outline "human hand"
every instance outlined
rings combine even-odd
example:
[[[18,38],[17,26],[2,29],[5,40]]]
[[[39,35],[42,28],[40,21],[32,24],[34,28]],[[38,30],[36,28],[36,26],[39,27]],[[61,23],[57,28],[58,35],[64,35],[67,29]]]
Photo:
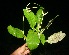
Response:
[[[30,52],[29,48],[28,48],[26,43],[14,51],[11,55],[28,55]]]

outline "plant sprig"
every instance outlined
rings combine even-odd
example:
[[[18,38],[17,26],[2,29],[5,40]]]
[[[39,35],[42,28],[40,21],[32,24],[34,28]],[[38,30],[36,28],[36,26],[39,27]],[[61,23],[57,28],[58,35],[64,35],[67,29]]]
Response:
[[[26,37],[24,34],[24,30],[21,30],[17,28],[15,28],[10,25],[7,27],[9,33],[18,38],[24,38],[24,41],[25,39],[29,49],[32,50],[36,49],[38,47],[39,43],[42,43],[44,46],[45,42],[52,43],[54,43],[54,39],[56,39],[53,37],[54,38],[52,42],[51,38],[52,40],[51,35],[49,39],[48,37],[48,40],[45,40],[45,37],[43,33],[45,29],[48,29],[56,17],[60,16],[58,14],[54,19],[50,20],[46,27],[41,29],[41,25],[43,20],[44,14],[45,16],[48,12],[45,13],[43,10],[44,8],[39,5],[40,7],[37,11],[35,15],[31,10],[29,10],[31,9],[27,7],[31,4],[29,3],[25,9],[23,9],[24,14],[23,19],[23,23],[24,21],[24,15],[26,17],[31,28],[31,30],[30,28]],[[64,37],[67,35],[62,33],[62,31],[59,35],[61,37],[60,35],[64,34],[63,35]],[[35,8],[39,8],[37,7],[32,7]],[[60,41],[63,39],[62,37]],[[57,40],[58,38],[59,37],[56,38]],[[34,4],[36,4],[35,2]],[[57,43],[56,41],[55,43]],[[37,3],[37,5],[38,5],[38,4]],[[35,28],[35,26],[36,26],[36,27]],[[57,33],[56,34],[57,36]],[[55,35],[54,34],[54,36],[55,36]]]

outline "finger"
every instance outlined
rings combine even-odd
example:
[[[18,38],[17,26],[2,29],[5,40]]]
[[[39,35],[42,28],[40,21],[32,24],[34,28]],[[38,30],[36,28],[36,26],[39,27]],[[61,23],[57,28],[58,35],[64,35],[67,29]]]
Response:
[[[28,46],[27,48],[26,46],[25,50],[29,50]]]
[[[27,50],[22,54],[26,55],[30,53],[30,52],[31,51]]]

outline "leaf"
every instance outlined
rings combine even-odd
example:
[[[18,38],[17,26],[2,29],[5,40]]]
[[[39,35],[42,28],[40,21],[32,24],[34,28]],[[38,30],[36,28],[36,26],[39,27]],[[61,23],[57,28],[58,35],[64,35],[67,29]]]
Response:
[[[25,17],[26,17],[29,23],[31,28],[35,28],[33,27],[37,24],[36,23],[37,18],[32,11],[28,12],[28,10],[24,9],[23,9]]]
[[[7,28],[9,33],[13,35],[14,36],[16,36],[15,32],[16,32],[14,28],[14,26],[13,28],[10,24]]]
[[[44,46],[45,41],[46,42],[44,34],[41,34],[40,37],[41,42]]]
[[[7,27],[9,33],[18,38],[23,38],[24,34],[23,36],[22,30],[21,30],[17,28],[15,28],[10,25]]]
[[[39,19],[41,24],[43,16],[42,14],[43,8],[44,7],[39,7],[41,8],[37,11],[36,15],[38,19],[38,21]]]
[[[42,16],[43,7],[40,7],[40,8],[37,12],[36,14],[38,18],[41,18]]]
[[[17,28],[15,28],[16,32],[16,37],[19,38],[23,38],[24,36],[22,30],[21,30]]]
[[[40,42],[39,38],[37,33],[30,29],[28,32],[26,40],[27,45],[28,43],[28,48],[31,50],[33,50],[37,48]]]

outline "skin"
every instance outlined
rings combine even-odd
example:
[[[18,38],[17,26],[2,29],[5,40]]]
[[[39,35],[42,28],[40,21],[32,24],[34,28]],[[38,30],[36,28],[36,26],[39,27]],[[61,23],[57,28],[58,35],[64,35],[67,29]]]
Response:
[[[30,51],[28,48],[26,43],[17,49],[11,54],[9,55],[27,55],[31,52]]]

